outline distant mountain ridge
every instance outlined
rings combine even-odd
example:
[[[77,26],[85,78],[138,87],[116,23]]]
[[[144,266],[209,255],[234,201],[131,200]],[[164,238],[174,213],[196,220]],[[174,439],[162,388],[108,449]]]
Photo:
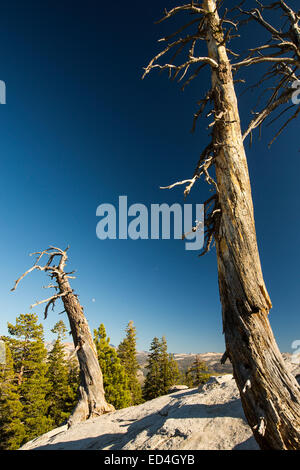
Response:
[[[228,373],[232,373],[232,367],[229,361],[225,364],[221,364],[222,353],[210,352],[195,354],[197,353],[174,353],[174,358],[178,364],[179,370],[181,371],[185,371],[191,366],[195,359],[197,355],[200,356],[201,360],[205,362],[210,373],[214,372],[220,374]],[[145,368],[147,361],[149,352],[141,351],[143,352],[137,352],[137,359],[139,363],[144,374],[144,376],[146,371]]]
[[[201,358],[207,365],[209,373],[215,372],[220,374],[227,373],[232,373],[232,367],[229,361],[223,365],[220,362],[223,353],[208,352],[199,354]],[[179,369],[182,371],[186,371],[191,365],[195,359],[197,354],[189,353],[174,353],[174,358],[178,364]],[[142,372],[145,377],[146,374],[146,366],[148,359],[149,352],[145,351],[137,351],[137,360],[140,366]],[[72,342],[65,342],[64,345],[67,357],[70,357],[74,352],[74,346]],[[51,351],[54,344],[54,341],[50,342],[46,342],[45,345],[48,352]],[[116,348],[113,344],[112,347]]]
[[[182,371],[186,371],[191,365],[197,355],[205,362],[210,373],[225,374],[232,373],[232,366],[229,360],[224,364],[221,364],[222,353],[216,352],[206,352],[204,353],[174,353],[174,358],[178,364],[179,369]],[[300,375],[300,354],[292,356],[290,353],[282,353],[283,358],[291,369],[294,375]],[[146,375],[146,368],[149,352],[145,351],[137,351],[137,360],[140,366],[142,372],[141,377]],[[64,345],[67,357],[70,357],[74,352],[74,346],[72,342],[65,342]],[[48,352],[53,348],[54,341],[50,342],[46,342],[45,345]],[[110,345],[115,348],[115,345]]]

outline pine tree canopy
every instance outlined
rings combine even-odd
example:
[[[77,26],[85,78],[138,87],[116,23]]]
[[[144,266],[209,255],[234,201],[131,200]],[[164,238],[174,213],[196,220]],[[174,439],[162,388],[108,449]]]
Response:
[[[77,373],[74,378],[74,365],[72,364],[66,358],[65,349],[62,340],[65,336],[67,329],[63,321],[59,320],[51,331],[58,335],[52,349],[48,355],[48,366],[47,377],[50,383],[51,387],[50,391],[47,397],[49,406],[49,415],[57,426],[61,425],[69,416],[77,401],[77,389],[79,384],[78,367],[77,368]]]
[[[8,324],[8,330],[11,337],[8,341],[14,361],[19,395],[23,407],[22,414],[22,421],[24,424],[26,435],[26,440],[32,439],[50,430],[53,426],[53,422],[51,418],[46,415],[49,407],[46,397],[50,390],[51,386],[47,376],[48,367],[47,358],[47,351],[44,344],[43,331],[43,326],[38,323],[38,317],[34,314],[20,314],[16,320],[16,325]]]
[[[207,365],[203,360],[202,362],[200,355],[196,355],[195,359],[192,364],[191,366],[186,373],[186,384],[191,388],[196,387],[200,385],[205,384],[208,380],[211,374],[208,373]]]
[[[128,379],[128,382],[131,395],[131,405],[136,405],[142,403],[142,391],[141,386],[138,380],[137,374],[140,368],[137,360],[136,341],[136,329],[132,321],[130,321],[127,326],[125,331],[126,335],[122,342],[118,345],[118,355],[124,368],[125,368]]]
[[[98,329],[94,329],[94,340],[96,347],[99,362],[102,373],[106,400],[113,405],[117,409],[123,408],[129,406],[131,402],[131,397],[129,388],[127,375],[115,348],[110,345],[110,338],[106,336],[105,326],[101,324]]]
[[[6,360],[5,364],[0,364],[0,450],[14,450],[19,448],[25,437],[25,430],[24,425],[22,422],[22,415],[23,407],[21,403],[16,380],[12,355],[7,341],[5,345],[6,351]]]
[[[173,356],[167,352],[167,342],[164,335],[160,341],[156,336],[151,343],[150,352],[148,359],[148,363],[146,367],[148,370],[143,389],[143,395],[144,399],[149,400],[168,393],[169,389],[174,385],[179,382],[180,376],[178,366]]]

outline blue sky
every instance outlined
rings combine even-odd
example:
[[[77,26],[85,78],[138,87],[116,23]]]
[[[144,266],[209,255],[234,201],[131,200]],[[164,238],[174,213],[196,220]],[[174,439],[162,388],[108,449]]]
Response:
[[[195,103],[208,88],[207,72],[182,94],[178,85],[155,73],[145,80],[141,80],[142,68],[158,49],[157,41],[172,25],[153,25],[164,7],[173,6],[173,1],[162,4],[157,0],[139,7],[140,2],[115,2],[111,5],[89,0],[85,2],[61,1],[12,1],[2,3],[0,22],[1,78],[7,85],[7,105],[0,105],[1,205],[0,334],[6,334],[7,321],[14,322],[17,314],[30,312],[29,306],[37,300],[48,297],[49,291],[41,288],[48,281],[42,273],[35,273],[23,281],[14,293],[9,292],[16,277],[30,266],[29,253],[54,245],[64,247],[69,244],[70,267],[77,270],[77,278],[73,283],[92,329],[103,322],[114,345],[120,343],[128,320],[133,320],[137,328],[139,349],[148,349],[153,336],[166,335],[170,352],[224,351],[218,289],[215,250],[200,260],[195,252],[185,250],[181,240],[99,240],[96,236],[96,207],[102,203],[117,204],[119,195],[128,195],[128,203],[183,203],[182,188],[162,192],[159,187],[191,176],[201,150],[207,141],[206,123],[202,120],[196,133],[190,133]],[[281,351],[291,352],[291,342],[300,337],[299,300],[299,195],[299,121],[292,123],[285,133],[270,150],[266,147],[273,130],[267,128],[262,139],[247,151],[253,194],[258,241],[266,284],[273,302],[270,320]],[[46,339],[52,339],[50,330],[58,319],[65,318],[60,304],[44,322],[42,306],[34,309],[44,326]],[[206,184],[196,186],[187,202],[202,203],[209,195]],[[252,94],[241,97],[240,104],[242,121],[246,122],[254,99]],[[237,47],[246,46],[242,38]],[[251,80],[254,71],[247,70]]]

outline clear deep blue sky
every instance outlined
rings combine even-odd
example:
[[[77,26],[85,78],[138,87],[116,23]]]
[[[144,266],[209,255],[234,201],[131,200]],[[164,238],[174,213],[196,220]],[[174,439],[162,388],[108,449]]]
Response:
[[[7,85],[7,105],[0,105],[1,205],[0,334],[6,334],[7,321],[14,322],[17,314],[30,312],[29,306],[37,300],[48,297],[50,291],[41,288],[49,282],[43,273],[35,273],[23,281],[14,293],[9,292],[16,277],[30,266],[29,253],[53,245],[64,247],[70,243],[70,268],[77,269],[77,278],[73,283],[92,329],[103,322],[113,344],[119,344],[128,320],[133,320],[137,328],[139,349],[148,349],[153,336],[166,335],[170,352],[224,351],[218,290],[215,250],[200,260],[194,251],[185,251],[183,242],[163,240],[119,240],[101,241],[96,238],[96,207],[103,202],[116,204],[120,195],[128,195],[128,203],[183,203],[182,188],[164,192],[158,187],[191,176],[200,151],[207,141],[206,123],[202,120],[196,134],[190,132],[195,103],[209,87],[206,73],[182,94],[177,84],[156,73],[141,81],[142,68],[160,47],[156,42],[173,24],[153,25],[165,8],[175,4],[171,1],[138,2],[60,1],[1,1],[0,30],[0,77]],[[253,193],[258,240],[265,281],[274,305],[270,315],[271,323],[281,350],[291,352],[291,342],[300,337],[299,300],[299,121],[294,122],[269,151],[266,144],[272,133],[267,128],[263,140],[247,150]],[[59,304],[44,322],[42,305],[34,310],[44,324],[46,339],[52,339],[50,331],[56,321],[65,315],[57,315],[62,309]],[[204,183],[195,188],[188,202],[203,202],[209,196]],[[245,123],[255,97],[247,95],[240,100],[240,112]],[[245,38],[235,45],[241,48],[256,35],[248,33]]]

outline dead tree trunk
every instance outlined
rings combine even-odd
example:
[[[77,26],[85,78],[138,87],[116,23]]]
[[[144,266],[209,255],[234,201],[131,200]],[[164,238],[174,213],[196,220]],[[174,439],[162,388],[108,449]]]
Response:
[[[83,312],[83,308],[80,304],[77,297],[73,292],[71,288],[67,277],[64,272],[64,266],[66,259],[64,254],[61,259],[56,276],[56,280],[59,287],[59,290],[62,295],[62,299],[70,324],[72,336],[80,367],[80,382],[79,391],[80,397],[77,405],[68,420],[69,427],[70,426],[91,417],[97,416],[114,410],[114,407],[106,402],[102,374],[98,360],[95,345],[86,319]]]
[[[286,369],[269,324],[268,313],[272,305],[263,279],[256,238],[251,191],[246,157],[243,142],[236,96],[233,83],[231,68],[221,34],[220,20],[213,0],[204,0],[204,8],[207,12],[207,41],[209,54],[218,64],[218,68],[212,69],[212,83],[213,97],[217,119],[213,134],[213,145],[218,149],[215,164],[218,192],[218,199],[221,210],[221,214],[215,235],[217,250],[219,285],[226,345],[226,352],[232,363],[236,381],[240,391],[243,407],[248,421],[253,430],[256,439],[262,449],[300,449],[300,391],[296,380]]]
[[[114,411],[114,407],[106,402],[103,384],[103,379],[97,356],[96,350],[88,324],[83,312],[83,308],[80,304],[69,283],[69,279],[75,277],[65,271],[65,265],[67,261],[67,250],[62,250],[58,248],[51,247],[47,250],[36,253],[38,258],[34,266],[24,273],[16,282],[13,290],[15,290],[18,284],[23,278],[27,274],[35,269],[48,273],[52,279],[55,279],[57,285],[51,285],[46,287],[57,289],[57,293],[45,300],[38,302],[30,307],[46,302],[45,317],[46,318],[50,305],[53,309],[56,300],[61,298],[64,305],[64,309],[68,316],[75,349],[78,358],[80,369],[79,400],[74,410],[68,420],[68,425],[71,426],[81,421],[109,412]],[[47,263],[43,267],[37,264],[43,255],[47,255],[49,258]],[[56,266],[51,264],[55,257],[59,257],[59,262]]]
[[[195,0],[187,4],[177,6],[166,12],[160,22],[182,13],[193,15],[191,20],[182,26],[174,33],[159,41],[169,41],[163,50],[154,57],[145,69],[144,77],[154,68],[168,71],[170,78],[181,80],[186,77],[182,89],[198,76],[204,66],[211,66],[211,89],[199,103],[199,110],[194,116],[194,125],[208,103],[212,103],[210,115],[214,116],[214,122],[209,126],[212,131],[210,144],[203,150],[192,178],[174,183],[164,188],[171,188],[180,184],[186,184],[185,195],[189,194],[192,187],[202,175],[208,184],[214,184],[217,192],[205,202],[205,245],[201,255],[207,253],[213,239],[216,243],[220,294],[226,350],[222,360],[231,359],[246,418],[261,449],[300,449],[300,389],[295,379],[286,368],[270,327],[268,313],[272,306],[263,278],[257,244],[250,183],[232,71],[250,65],[263,63],[270,64],[270,70],[261,77],[258,85],[271,78],[275,81],[264,109],[255,116],[244,136],[263,123],[268,116],[283,104],[288,103],[286,111],[292,108],[290,101],[293,91],[290,85],[292,80],[296,80],[300,64],[299,33],[300,14],[293,12],[283,0],[265,6],[257,1],[253,10],[244,12],[240,5],[233,10],[247,17],[246,21],[255,21],[269,33],[271,40],[254,49],[249,49],[249,56],[232,66],[227,55],[227,50],[235,57],[240,56],[228,49],[227,44],[231,37],[231,30],[239,25],[228,18],[226,8],[220,20],[215,0]],[[284,27],[275,28],[262,16],[265,11],[279,10],[284,16]],[[205,40],[209,55],[203,57],[198,51]],[[171,51],[171,61],[161,65],[157,62]],[[286,125],[300,113],[300,106],[275,136],[280,134]],[[216,173],[216,181],[209,175],[209,170],[213,165]],[[229,24],[229,28],[224,35],[224,24]],[[178,66],[173,62],[181,56]],[[191,67],[193,71],[188,75]]]

